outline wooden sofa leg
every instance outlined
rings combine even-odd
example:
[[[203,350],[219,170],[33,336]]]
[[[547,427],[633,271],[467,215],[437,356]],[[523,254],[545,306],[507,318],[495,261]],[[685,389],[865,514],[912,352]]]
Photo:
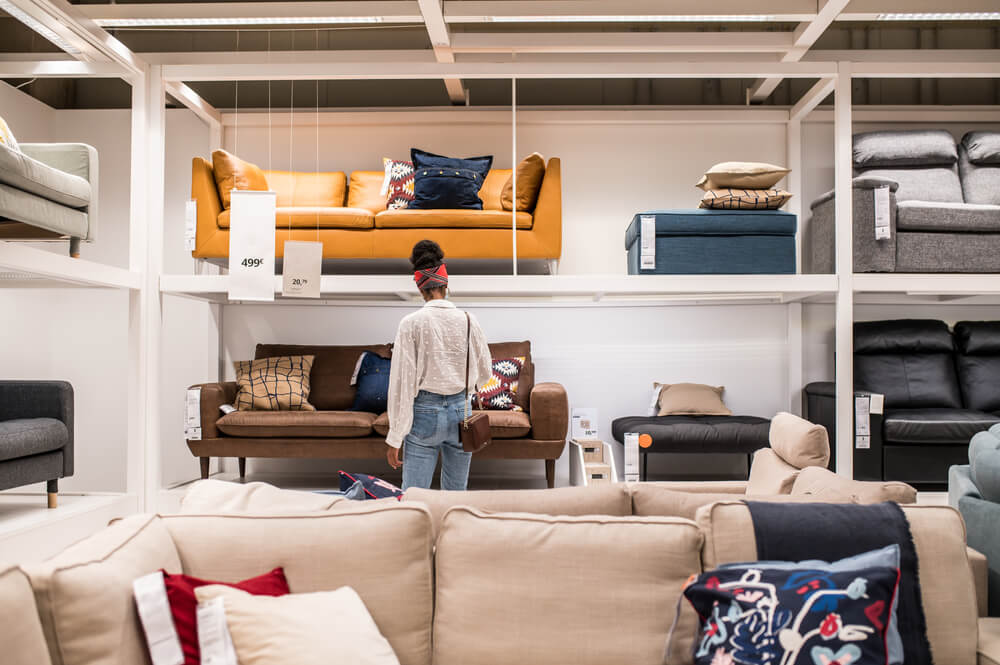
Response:
[[[239,476],[241,480],[245,480],[246,474],[246,457],[238,457]]]
[[[548,488],[555,488],[555,467],[556,459],[545,459],[545,471],[547,484]]]
[[[58,507],[58,479],[55,479],[47,481],[47,505],[49,509],[54,509]]]
[[[70,238],[70,242],[69,253],[70,257],[75,258],[80,258],[80,246],[81,240],[78,238]]]
[[[204,479],[208,479],[210,470],[210,457],[199,457],[200,464],[201,478]]]

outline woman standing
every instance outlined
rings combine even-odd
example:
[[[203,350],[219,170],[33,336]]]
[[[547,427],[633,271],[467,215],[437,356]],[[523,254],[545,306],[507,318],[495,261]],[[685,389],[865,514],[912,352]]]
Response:
[[[410,258],[417,286],[426,303],[421,309],[404,317],[399,326],[393,348],[388,397],[390,430],[387,435],[387,461],[395,469],[403,465],[403,490],[413,487],[430,488],[440,451],[442,458],[441,488],[445,490],[466,490],[471,454],[464,452],[459,436],[459,424],[464,418],[466,410],[466,394],[472,395],[478,385],[484,385],[491,375],[491,357],[485,336],[476,319],[460,310],[446,298],[448,277],[442,250],[436,242],[424,240],[415,244]],[[466,357],[470,382],[466,385]],[[400,446],[404,449],[400,461]]]

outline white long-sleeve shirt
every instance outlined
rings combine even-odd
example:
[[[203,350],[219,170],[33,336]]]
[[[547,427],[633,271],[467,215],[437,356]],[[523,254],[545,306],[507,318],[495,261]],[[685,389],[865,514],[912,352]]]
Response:
[[[491,356],[485,336],[475,317],[471,316],[471,341],[469,359],[469,386],[465,385],[467,338],[466,314],[449,301],[440,299],[429,301],[419,310],[404,317],[399,326],[392,353],[388,397],[388,412],[390,428],[386,438],[388,445],[399,448],[413,424],[413,404],[418,392],[422,390],[442,395],[452,395],[468,389],[470,393],[487,382],[492,374]]]

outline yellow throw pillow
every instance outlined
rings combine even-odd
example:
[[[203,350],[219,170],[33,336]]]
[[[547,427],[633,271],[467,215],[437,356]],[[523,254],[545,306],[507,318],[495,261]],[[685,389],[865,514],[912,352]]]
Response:
[[[766,163],[746,162],[723,162],[715,165],[708,170],[696,186],[704,190],[732,188],[765,189],[773,188],[791,169]]]
[[[516,167],[517,185],[517,211],[530,212],[534,210],[537,201],[545,171],[545,164],[544,157],[539,153],[535,152],[525,158]],[[513,183],[513,174],[507,181],[503,188],[501,195],[501,203],[504,210],[512,211]]]
[[[706,191],[698,207],[710,209],[745,210],[777,210],[787,202],[793,195],[783,190],[773,189],[711,189]]]
[[[263,171],[255,165],[245,161],[223,150],[219,149],[212,152],[213,171],[218,190],[224,209],[229,209],[231,205],[231,193],[232,189],[258,191],[267,191],[269,187],[267,180]]]
[[[658,416],[673,415],[732,415],[731,411],[726,407],[722,399],[724,386],[713,387],[708,385],[692,383],[664,384],[654,383],[654,390],[659,386],[658,410]]]
[[[315,407],[308,402],[310,390],[310,374],[315,355],[262,358],[250,361],[238,361],[234,363],[238,388],[235,405],[239,411],[257,410],[268,411],[315,411]]]
[[[0,117],[0,143],[15,151],[20,152],[20,148],[15,138],[3,117]]]

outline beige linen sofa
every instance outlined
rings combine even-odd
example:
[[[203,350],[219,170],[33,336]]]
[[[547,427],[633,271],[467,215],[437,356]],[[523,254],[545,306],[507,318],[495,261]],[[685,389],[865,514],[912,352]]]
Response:
[[[189,512],[172,515],[137,515],[117,522],[44,563],[23,566],[33,594],[18,571],[0,576],[0,613],[25,618],[35,602],[43,631],[6,621],[0,627],[6,664],[40,664],[42,633],[53,665],[135,665],[149,662],[132,597],[132,580],[160,569],[233,582],[282,565],[293,593],[354,587],[403,665],[489,665],[514,662],[526,664],[688,663],[698,624],[694,612],[682,602],[671,657],[664,660],[664,651],[683,583],[692,575],[725,562],[756,559],[754,529],[743,502],[710,500],[695,510],[694,519],[681,518],[677,491],[654,484],[592,486],[517,492],[408,492],[403,501],[335,501],[325,497],[206,481],[185,500],[184,510],[204,510],[198,502],[223,489],[227,506],[252,509],[263,501],[280,511],[268,514]],[[923,599],[934,662],[946,665],[986,665],[1000,663],[1000,626],[977,618],[977,571],[984,562],[967,551],[963,523],[957,512],[946,506],[905,505],[903,510],[909,520],[920,562]]]

